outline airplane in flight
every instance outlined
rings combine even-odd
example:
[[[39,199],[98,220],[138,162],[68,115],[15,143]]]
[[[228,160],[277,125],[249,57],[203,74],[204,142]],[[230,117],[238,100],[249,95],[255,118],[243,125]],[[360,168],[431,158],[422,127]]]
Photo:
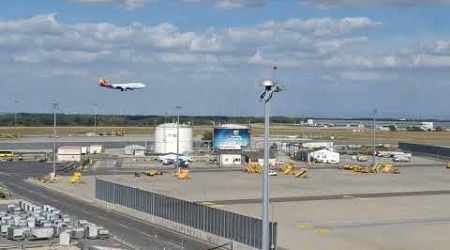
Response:
[[[101,87],[113,89],[118,89],[122,91],[126,91],[131,90],[141,89],[146,87],[146,85],[140,82],[121,83],[111,83],[108,81],[104,79],[100,79],[99,82],[99,84]]]

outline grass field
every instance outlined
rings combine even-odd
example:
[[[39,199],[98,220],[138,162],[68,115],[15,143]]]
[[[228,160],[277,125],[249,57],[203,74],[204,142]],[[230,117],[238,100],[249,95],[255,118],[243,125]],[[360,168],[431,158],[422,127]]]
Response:
[[[352,129],[340,128],[308,128],[291,125],[280,125],[276,124],[271,126],[271,135],[275,137],[284,136],[296,136],[299,138],[324,139],[329,139],[333,137],[337,140],[371,141],[373,135],[371,129],[366,129],[359,133],[354,133]],[[394,142],[398,141],[413,142],[417,142],[450,145],[450,132],[415,132],[399,131],[395,132],[383,131],[377,131],[377,141],[382,142]],[[154,132],[154,127],[97,127],[97,132],[108,132],[113,133],[116,131],[124,131],[126,135],[152,135]],[[43,135],[48,136],[53,134],[53,127],[18,127],[17,132],[20,136],[29,135]],[[82,135],[94,131],[94,127],[57,127],[59,136]],[[194,134],[199,135],[212,132],[213,128],[210,126],[194,126]],[[263,124],[251,124],[252,136],[262,136],[263,132]],[[4,136],[14,134],[14,127],[0,127],[0,135]]]

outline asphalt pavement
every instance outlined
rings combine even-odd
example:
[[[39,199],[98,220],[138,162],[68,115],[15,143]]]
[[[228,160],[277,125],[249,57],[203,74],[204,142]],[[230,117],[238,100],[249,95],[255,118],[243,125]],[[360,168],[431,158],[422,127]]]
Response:
[[[189,249],[195,250],[208,249],[215,247],[207,243],[165,229],[145,221],[141,220],[79,200],[51,190],[30,183],[24,180],[29,176],[34,177],[43,175],[51,171],[53,165],[45,163],[7,162],[0,162],[0,182],[7,187],[9,191],[32,202],[39,204],[48,204],[58,208],[76,218],[87,220],[107,228],[119,241],[127,245],[132,249],[164,249],[168,250]]]

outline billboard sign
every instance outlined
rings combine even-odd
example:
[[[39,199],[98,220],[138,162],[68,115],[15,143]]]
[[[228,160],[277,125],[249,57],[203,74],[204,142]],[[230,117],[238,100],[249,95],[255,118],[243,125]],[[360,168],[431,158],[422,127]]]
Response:
[[[232,128],[214,128],[214,150],[239,150],[246,147],[250,146],[250,130],[247,128],[243,129],[237,128],[236,129]]]

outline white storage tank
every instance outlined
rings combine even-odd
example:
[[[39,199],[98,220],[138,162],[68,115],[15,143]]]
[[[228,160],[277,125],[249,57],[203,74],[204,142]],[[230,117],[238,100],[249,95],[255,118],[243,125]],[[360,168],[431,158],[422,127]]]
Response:
[[[155,130],[155,153],[162,154],[173,153],[177,152],[177,123],[165,123],[157,126]],[[192,127],[180,123],[179,128],[179,152],[180,154],[192,152],[193,150],[193,131]]]

